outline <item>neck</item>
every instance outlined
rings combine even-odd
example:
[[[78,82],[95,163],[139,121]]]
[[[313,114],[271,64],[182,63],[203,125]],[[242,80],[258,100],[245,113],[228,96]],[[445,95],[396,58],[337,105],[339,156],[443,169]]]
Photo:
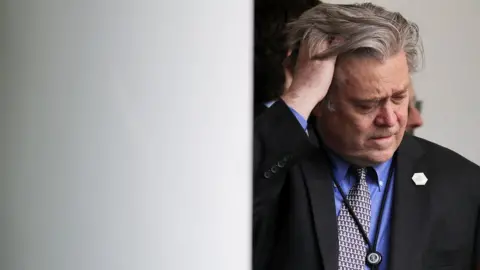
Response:
[[[334,147],[334,144],[329,141],[324,135],[318,125],[315,131],[317,134],[318,139],[319,143],[329,154],[333,154],[334,155],[338,158],[352,165],[360,167],[375,167],[384,163],[385,162],[373,162],[373,161],[358,157],[354,156],[351,156],[343,154]]]

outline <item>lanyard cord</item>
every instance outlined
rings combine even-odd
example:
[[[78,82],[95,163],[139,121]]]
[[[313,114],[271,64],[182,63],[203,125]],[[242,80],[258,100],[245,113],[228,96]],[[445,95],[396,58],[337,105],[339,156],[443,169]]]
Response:
[[[390,166],[389,172],[385,189],[382,199],[381,206],[379,214],[377,218],[377,224],[374,237],[374,244],[371,243],[368,236],[355,213],[354,212],[352,207],[349,202],[345,193],[341,187],[336,179],[332,170],[330,170],[331,176],[341,195],[344,201],[346,207],[354,221],[362,236],[365,242],[368,246],[370,252],[375,252],[378,242],[378,238],[382,220],[384,210],[387,197],[389,190],[390,185],[392,181],[394,169],[393,170],[396,158],[396,155],[395,155]],[[329,157],[330,164],[332,163]]]

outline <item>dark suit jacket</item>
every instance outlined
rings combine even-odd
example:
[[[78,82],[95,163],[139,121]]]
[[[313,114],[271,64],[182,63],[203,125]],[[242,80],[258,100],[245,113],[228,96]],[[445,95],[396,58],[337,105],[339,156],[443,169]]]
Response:
[[[254,105],[254,119],[255,119],[265,112],[267,108],[263,103],[257,103],[255,104]]]
[[[321,146],[312,143],[284,102],[280,101],[256,118],[254,125],[254,194],[253,217],[253,270],[337,270],[338,246],[334,193],[325,151]],[[480,204],[480,167],[452,151],[422,139],[405,135],[397,153],[392,212],[389,270],[421,270],[426,269],[459,270],[476,269],[480,258],[479,208]],[[429,180],[425,186],[418,186],[411,180],[415,172],[423,172]]]

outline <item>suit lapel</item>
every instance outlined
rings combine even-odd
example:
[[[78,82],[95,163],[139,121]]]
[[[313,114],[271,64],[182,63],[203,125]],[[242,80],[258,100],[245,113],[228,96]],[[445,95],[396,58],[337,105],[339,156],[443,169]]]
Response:
[[[413,174],[417,172],[423,172],[427,169],[421,159],[423,152],[421,145],[410,136],[406,134],[399,148],[396,167],[396,173],[391,224],[390,263],[389,269],[395,270],[416,269],[420,269],[421,256],[422,252],[420,251],[422,239],[426,234],[424,231],[424,226],[428,219],[428,204],[429,198],[426,186],[417,186],[412,180]]]
[[[332,182],[329,172],[330,169],[326,154],[320,147],[319,150],[314,153],[300,165],[304,174],[305,183],[307,187],[309,198],[311,208],[315,226],[317,239],[323,260],[324,270],[337,270],[338,248],[337,227],[335,209],[334,192]]]

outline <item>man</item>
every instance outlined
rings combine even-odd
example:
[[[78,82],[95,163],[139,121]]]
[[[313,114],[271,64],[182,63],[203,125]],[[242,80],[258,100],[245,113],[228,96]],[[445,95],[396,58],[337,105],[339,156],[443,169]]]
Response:
[[[291,78],[288,73],[284,72],[284,67],[283,62],[287,54],[288,48],[284,46],[286,39],[285,29],[286,23],[298,18],[305,11],[321,3],[321,1],[313,0],[279,0],[275,1],[267,0],[259,0],[255,2],[255,54],[254,69],[255,73],[254,94],[254,114],[255,118],[265,110],[266,105],[270,105],[272,100],[279,98]],[[411,103],[409,107],[409,113],[406,131],[412,134],[415,129],[423,125],[423,121],[419,111],[415,106],[415,96],[412,88]]]
[[[409,102],[410,74],[415,71],[421,55],[421,47],[416,26],[400,15],[371,4],[355,5],[321,4],[308,11],[290,25],[288,43],[293,52],[290,56],[292,79],[287,91],[254,121],[254,197],[253,220],[253,269],[351,270],[370,269],[390,270],[451,269],[475,269],[480,266],[480,229],[479,225],[480,196],[479,167],[452,151],[422,139],[405,134]]]
[[[408,112],[408,116],[406,130],[408,133],[413,134],[414,130],[422,126],[423,125],[423,121],[419,108],[416,107],[416,103],[417,103],[416,99],[415,92],[411,86],[410,88],[410,99]]]

